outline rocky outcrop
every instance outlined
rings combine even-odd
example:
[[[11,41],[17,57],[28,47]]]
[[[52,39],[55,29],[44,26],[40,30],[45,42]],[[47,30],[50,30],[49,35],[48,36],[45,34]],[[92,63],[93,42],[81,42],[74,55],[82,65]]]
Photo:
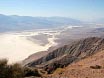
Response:
[[[69,78],[104,78],[104,49],[103,51],[99,51],[93,55],[90,56],[77,62],[71,64],[65,68],[59,70],[58,69],[53,73],[55,74],[53,74],[49,76],[44,78],[60,78],[64,77]],[[57,71],[58,70],[58,73]]]
[[[60,67],[63,67],[68,65],[72,63],[72,62],[76,62],[77,61],[93,54],[99,51],[100,51],[104,50],[104,39],[102,38],[95,37],[91,37],[89,38],[84,39],[77,41],[74,42],[70,45],[65,45],[62,47],[55,50],[51,52],[45,56],[40,58],[40,59],[33,61],[27,64],[26,66],[33,67],[38,67],[42,68],[42,67],[47,71],[50,73],[51,70],[51,72]]]

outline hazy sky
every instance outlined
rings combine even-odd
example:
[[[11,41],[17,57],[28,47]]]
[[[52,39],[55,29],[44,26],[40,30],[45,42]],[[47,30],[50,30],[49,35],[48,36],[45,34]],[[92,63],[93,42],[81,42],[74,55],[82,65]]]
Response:
[[[0,14],[12,15],[31,16],[41,16],[45,17],[48,16],[46,17],[55,16],[59,16],[68,17],[84,20],[89,20],[93,19],[104,18],[104,0],[0,0]]]

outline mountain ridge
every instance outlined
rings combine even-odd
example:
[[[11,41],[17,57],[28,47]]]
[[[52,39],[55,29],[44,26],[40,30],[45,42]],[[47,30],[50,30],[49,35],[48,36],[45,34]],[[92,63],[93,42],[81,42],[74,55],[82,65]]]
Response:
[[[0,14],[0,29],[3,29],[1,30],[0,30],[1,32],[6,31],[14,31],[27,30],[40,29],[51,28],[55,28],[59,26],[75,25],[78,25],[82,23],[80,20],[72,19],[73,18],[61,17],[39,17],[25,16],[12,15],[8,16],[10,15],[6,15]]]
[[[58,70],[60,69],[57,70],[52,74],[45,77],[46,78],[51,78],[55,77],[60,78],[60,77],[75,78],[103,78],[104,76],[104,50],[100,51],[99,51],[93,55],[90,56],[77,62],[75,62],[66,67],[67,68],[62,69]]]
[[[78,61],[84,58],[94,54],[99,51],[100,51],[104,50],[104,38],[94,37],[89,37],[91,38],[87,38],[74,42],[70,45],[66,45],[53,51],[54,52],[51,52],[45,56],[39,59],[34,61],[27,64],[26,66],[33,67],[43,68],[50,73],[51,73],[58,68],[63,67],[65,67],[72,63],[76,61]],[[52,69],[49,68],[53,67],[52,68]]]

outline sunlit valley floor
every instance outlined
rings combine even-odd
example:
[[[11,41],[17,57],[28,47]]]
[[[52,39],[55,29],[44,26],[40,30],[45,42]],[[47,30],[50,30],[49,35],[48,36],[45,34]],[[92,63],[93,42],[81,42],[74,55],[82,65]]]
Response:
[[[18,62],[24,59],[30,55],[36,52],[43,51],[47,50],[49,47],[57,45],[56,41],[55,43],[54,40],[55,38],[54,37],[57,33],[58,35],[57,31],[41,30],[39,30],[35,32],[33,31],[18,32],[14,32],[2,33],[0,35],[0,48],[1,46],[0,51],[0,58],[5,58],[9,59],[10,64],[11,63],[14,62]]]

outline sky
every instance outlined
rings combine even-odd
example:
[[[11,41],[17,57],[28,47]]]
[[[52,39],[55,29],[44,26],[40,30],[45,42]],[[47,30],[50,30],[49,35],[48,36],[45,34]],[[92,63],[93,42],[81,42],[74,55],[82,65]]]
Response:
[[[11,15],[29,16],[33,16],[35,17],[39,16],[46,17],[56,16],[67,17],[83,20],[90,20],[104,18],[104,0],[0,0],[0,14]]]

